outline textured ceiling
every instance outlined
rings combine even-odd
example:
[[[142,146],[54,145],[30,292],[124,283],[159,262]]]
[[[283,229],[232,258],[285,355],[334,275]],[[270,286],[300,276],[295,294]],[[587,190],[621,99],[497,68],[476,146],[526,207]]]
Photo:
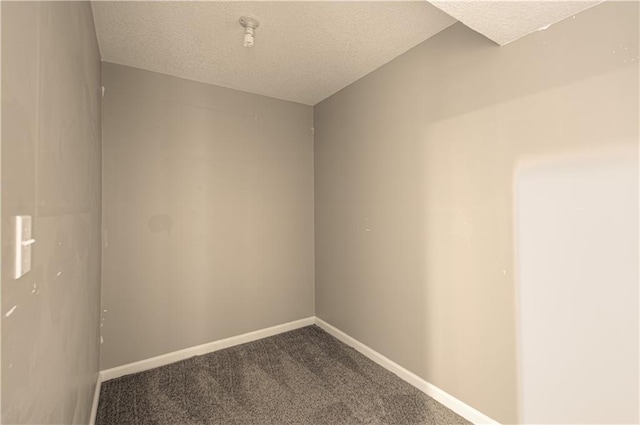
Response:
[[[447,0],[430,0],[431,3],[474,30],[484,35],[500,45],[505,45],[526,35],[567,18],[595,5],[603,1],[571,1],[565,0],[529,1],[495,0],[488,1],[478,0],[455,1]]]
[[[315,104],[444,29],[458,20],[500,45],[504,45],[598,4],[602,0],[586,1],[562,0],[430,0],[424,1],[191,1],[166,2],[148,1],[98,1],[92,3],[98,39],[103,60],[189,79],[311,105]],[[237,23],[241,15],[254,15],[261,21],[255,39],[255,48],[247,49],[242,46],[243,28]]]
[[[298,1],[278,2],[143,2],[105,1],[92,3],[102,60],[273,97],[313,105],[334,93],[454,23],[454,19],[425,1],[401,2],[302,2]],[[240,16],[249,14],[259,18],[260,25],[256,32],[254,49],[243,48],[243,28],[237,23]]]

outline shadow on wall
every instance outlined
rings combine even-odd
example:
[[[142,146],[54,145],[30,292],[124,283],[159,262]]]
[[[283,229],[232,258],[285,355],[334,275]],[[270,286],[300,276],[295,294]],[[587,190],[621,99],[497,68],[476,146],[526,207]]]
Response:
[[[619,149],[588,154],[549,157],[521,164],[515,174],[515,194],[518,282],[519,355],[521,382],[521,416],[523,423],[635,423],[639,422],[638,363],[639,354],[638,340],[638,149]]]

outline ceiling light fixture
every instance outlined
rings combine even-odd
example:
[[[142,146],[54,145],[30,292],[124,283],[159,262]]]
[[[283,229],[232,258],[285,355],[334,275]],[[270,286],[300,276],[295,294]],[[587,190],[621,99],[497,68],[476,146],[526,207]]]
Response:
[[[254,31],[259,25],[259,21],[251,16],[242,16],[239,21],[240,25],[245,28],[244,39],[244,47],[248,48],[253,47],[254,43]]]

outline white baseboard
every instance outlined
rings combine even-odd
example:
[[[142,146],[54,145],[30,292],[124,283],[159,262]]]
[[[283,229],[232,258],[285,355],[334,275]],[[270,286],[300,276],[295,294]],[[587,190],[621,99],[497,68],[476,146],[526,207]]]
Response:
[[[316,322],[314,317],[309,317],[303,319],[267,328],[220,340],[176,351],[136,362],[101,371],[100,376],[102,382],[166,365],[189,358],[194,356],[206,354],[223,349],[253,341],[286,332],[303,327],[312,325]]]
[[[425,380],[321,319],[317,317],[309,317],[303,319],[240,335],[192,347],[136,362],[101,371],[98,378],[91,416],[91,425],[95,424],[101,383],[113,379],[166,365],[195,356],[201,355],[275,335],[315,324],[339,340],[355,349],[379,365],[383,367],[461,416],[475,424],[483,424],[498,425],[499,423],[472,407]]]
[[[418,376],[362,343],[321,319],[316,316],[315,324],[340,341],[352,347],[376,363],[423,392],[459,415],[475,424],[488,424],[495,425],[499,423],[479,411]]]
[[[100,372],[99,374],[98,372],[94,395],[92,407],[90,418],[89,425],[95,425],[97,414],[97,412],[102,381]]]

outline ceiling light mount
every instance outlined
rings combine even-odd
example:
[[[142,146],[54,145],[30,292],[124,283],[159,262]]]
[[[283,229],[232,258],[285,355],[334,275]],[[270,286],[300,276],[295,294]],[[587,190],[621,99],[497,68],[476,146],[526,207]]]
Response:
[[[244,47],[248,48],[253,47],[254,43],[254,33],[255,29],[259,26],[259,21],[255,18],[251,16],[242,16],[239,20],[240,25],[245,28],[244,39]]]

